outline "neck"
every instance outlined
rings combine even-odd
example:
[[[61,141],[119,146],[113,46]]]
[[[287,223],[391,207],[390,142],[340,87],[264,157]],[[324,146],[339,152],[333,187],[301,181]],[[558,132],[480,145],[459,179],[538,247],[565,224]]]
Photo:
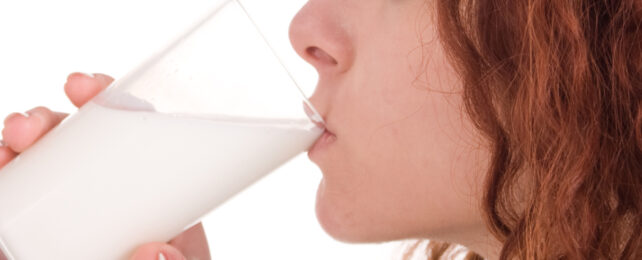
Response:
[[[494,237],[485,227],[479,229],[481,230],[472,231],[467,234],[460,239],[461,240],[460,244],[466,247],[470,250],[480,255],[488,260],[495,260],[499,259],[499,255],[503,244]]]
[[[497,260],[503,244],[496,239],[488,230],[484,225],[479,227],[467,228],[464,230],[448,236],[442,236],[436,239],[455,243],[461,245],[483,257],[487,260]]]

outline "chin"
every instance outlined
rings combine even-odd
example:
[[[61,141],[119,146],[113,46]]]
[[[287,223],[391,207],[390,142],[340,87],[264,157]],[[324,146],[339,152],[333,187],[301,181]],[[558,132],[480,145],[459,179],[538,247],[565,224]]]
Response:
[[[316,216],[319,223],[325,232],[331,237],[336,240],[347,243],[364,243],[365,241],[364,236],[357,232],[360,222],[355,218],[354,207],[348,207],[346,201],[336,197],[337,196],[328,196],[325,192],[325,181],[323,178],[317,190],[315,210]]]
[[[346,243],[375,243],[403,239],[404,237],[400,235],[397,229],[391,227],[395,225],[387,225],[383,224],[372,215],[355,210],[354,203],[347,200],[343,197],[330,196],[326,196],[324,188],[325,183],[322,181],[317,192],[316,204],[315,208],[317,220],[323,229],[329,236],[338,241]]]
[[[361,232],[358,232],[354,224],[347,224],[348,221],[340,216],[324,208],[317,202],[316,210],[316,214],[318,222],[326,233],[335,240],[346,243],[363,243],[374,242]]]

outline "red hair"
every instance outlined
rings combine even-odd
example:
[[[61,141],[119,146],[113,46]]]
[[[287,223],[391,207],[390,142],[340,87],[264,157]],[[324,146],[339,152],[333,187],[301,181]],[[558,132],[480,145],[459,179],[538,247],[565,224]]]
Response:
[[[504,244],[499,259],[642,259],[642,1],[636,0],[493,0],[436,0],[439,32],[442,42],[463,83],[463,97],[467,111],[477,127],[491,143],[492,158],[487,176],[482,207],[490,230]],[[438,259],[445,251],[443,244],[432,244],[432,259]],[[470,253],[468,259],[479,259],[477,255]]]

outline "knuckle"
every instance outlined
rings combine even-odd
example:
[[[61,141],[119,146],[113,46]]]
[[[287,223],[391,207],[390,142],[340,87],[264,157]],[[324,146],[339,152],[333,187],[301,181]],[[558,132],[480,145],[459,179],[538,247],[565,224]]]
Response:
[[[38,106],[28,111],[27,113],[38,113],[47,114],[51,112],[51,110],[46,107],[42,106]]]

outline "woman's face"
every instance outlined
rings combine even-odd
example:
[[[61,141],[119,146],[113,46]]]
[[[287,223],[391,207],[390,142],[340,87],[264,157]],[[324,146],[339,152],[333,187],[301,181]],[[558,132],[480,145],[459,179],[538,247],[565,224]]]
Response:
[[[489,155],[482,138],[477,133],[463,110],[460,81],[446,59],[437,35],[431,6],[424,0],[310,0],[292,21],[290,35],[293,46],[299,54],[316,68],[319,74],[319,82],[311,101],[327,123],[327,128],[334,136],[322,138],[308,155],[323,171],[323,179],[318,187],[316,210],[319,222],[330,235],[339,240],[349,242],[374,242],[410,238],[433,238],[457,242],[470,233],[485,229],[479,208],[481,189]]]

